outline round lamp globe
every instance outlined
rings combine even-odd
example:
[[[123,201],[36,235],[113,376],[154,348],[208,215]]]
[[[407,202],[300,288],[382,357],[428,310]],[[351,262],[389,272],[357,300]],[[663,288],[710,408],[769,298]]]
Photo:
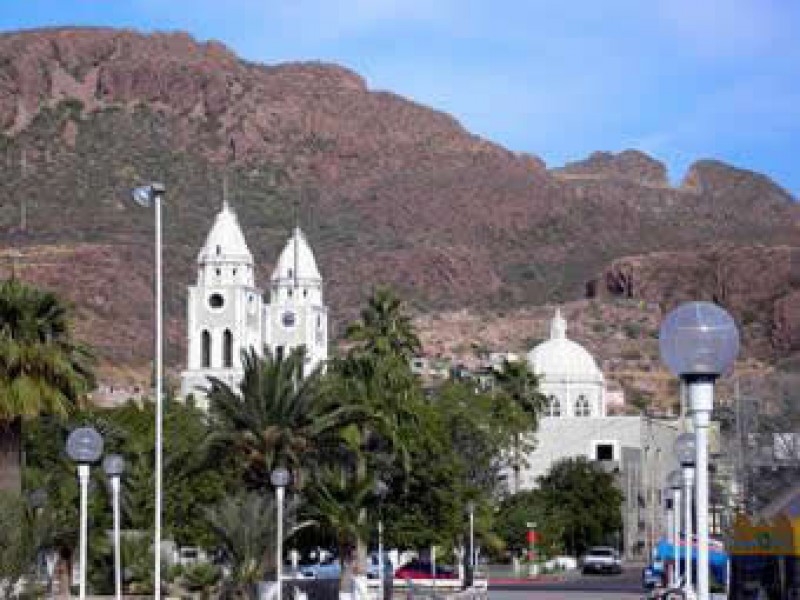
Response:
[[[82,427],[74,430],[68,435],[66,451],[68,455],[73,461],[83,464],[89,464],[97,462],[102,454],[104,445],[102,436],[92,427]]]
[[[679,463],[683,466],[693,466],[696,459],[696,436],[692,433],[687,432],[679,435],[676,439],[674,446],[674,451]]]
[[[663,361],[673,374],[683,378],[690,378],[694,376],[706,376],[716,378],[730,370],[738,354],[740,342],[739,331],[732,316],[722,308],[710,302],[688,302],[679,306],[668,314],[662,323],[659,334],[660,353]]]
[[[271,473],[270,480],[274,487],[279,488],[286,487],[288,484],[290,479],[290,475],[288,470],[282,467],[274,469]]]
[[[105,457],[102,465],[103,469],[107,476],[112,477],[119,477],[124,473],[125,467],[125,460],[120,454],[110,454]]]

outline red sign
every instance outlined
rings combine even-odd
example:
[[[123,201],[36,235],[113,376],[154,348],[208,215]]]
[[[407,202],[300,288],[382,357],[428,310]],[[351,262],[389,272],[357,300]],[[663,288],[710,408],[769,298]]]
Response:
[[[538,533],[534,530],[529,530],[527,533],[527,541],[529,545],[531,545],[535,544],[538,540]]]

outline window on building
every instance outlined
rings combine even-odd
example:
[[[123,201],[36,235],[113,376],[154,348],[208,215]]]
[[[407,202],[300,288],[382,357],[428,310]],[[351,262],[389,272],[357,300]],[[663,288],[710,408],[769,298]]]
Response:
[[[589,402],[586,396],[581,394],[575,402],[575,417],[586,417],[590,416],[591,412]]]
[[[235,277],[237,274],[237,270],[235,267],[232,271],[233,276]]]
[[[275,356],[276,360],[280,361],[283,360],[284,354],[284,346],[280,345],[276,347],[275,352]]]
[[[288,288],[287,291],[287,295],[290,299],[292,297],[293,293],[292,289],[290,288]]]
[[[216,247],[216,254],[219,255],[221,254],[221,247],[222,246],[218,245]]]
[[[291,278],[293,277],[293,269],[291,268],[289,268],[287,272],[288,272],[288,277]]]
[[[202,331],[201,339],[202,353],[201,364],[203,368],[210,368],[211,364],[211,334],[206,330]]]
[[[218,278],[221,274],[221,271],[218,267],[215,271],[217,277],[218,275]]]
[[[550,395],[545,409],[545,416],[556,417],[561,417],[561,404],[559,400],[554,395]]]
[[[602,443],[596,445],[595,450],[595,460],[600,461],[614,461],[614,449],[613,444],[608,444]]]
[[[306,298],[308,293],[308,291],[309,290],[305,289],[303,291],[303,297]]]
[[[233,368],[233,336],[231,331],[226,329],[223,335],[223,364],[224,368]]]

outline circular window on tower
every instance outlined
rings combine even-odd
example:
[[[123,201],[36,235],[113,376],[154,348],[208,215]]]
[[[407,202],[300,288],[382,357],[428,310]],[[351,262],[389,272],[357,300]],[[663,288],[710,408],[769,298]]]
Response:
[[[209,306],[213,309],[221,309],[224,305],[224,299],[222,295],[218,293],[214,293],[209,297],[208,302]]]
[[[285,328],[290,328],[294,326],[296,321],[296,317],[294,312],[290,311],[285,311],[282,316],[282,323]]]

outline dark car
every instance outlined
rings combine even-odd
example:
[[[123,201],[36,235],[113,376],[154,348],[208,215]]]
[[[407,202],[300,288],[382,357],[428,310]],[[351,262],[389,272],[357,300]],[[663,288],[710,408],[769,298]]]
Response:
[[[401,567],[395,571],[395,578],[404,579],[433,579],[433,565],[429,562],[417,560],[412,561]],[[435,579],[457,579],[455,572],[450,568],[443,566],[436,565]]]

